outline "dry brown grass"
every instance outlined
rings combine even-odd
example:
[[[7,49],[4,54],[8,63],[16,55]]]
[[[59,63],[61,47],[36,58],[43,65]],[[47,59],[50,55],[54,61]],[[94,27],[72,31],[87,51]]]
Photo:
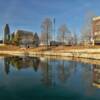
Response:
[[[95,47],[91,46],[52,46],[50,47],[49,45],[48,50],[49,51],[57,51],[55,52],[61,51],[65,51],[75,49],[79,50],[82,49],[82,50],[85,49],[93,49],[100,48],[100,46],[93,46]],[[26,48],[28,49],[23,48],[23,49],[17,46],[7,45],[2,45],[1,47],[0,45],[0,50],[5,50],[9,51],[7,50],[13,51],[17,51],[18,50],[19,51],[28,50],[36,52],[43,51],[41,52],[47,51],[47,47],[45,46],[36,47],[32,48]]]
[[[0,50],[8,50],[6,51],[11,50],[19,50],[19,47],[15,46],[7,45],[2,45],[1,47],[0,45]]]

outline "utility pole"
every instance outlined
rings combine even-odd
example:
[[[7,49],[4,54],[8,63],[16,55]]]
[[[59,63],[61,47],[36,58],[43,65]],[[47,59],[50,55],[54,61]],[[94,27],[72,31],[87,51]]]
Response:
[[[54,34],[53,39],[55,42],[55,18],[53,18],[53,22],[54,28]]]

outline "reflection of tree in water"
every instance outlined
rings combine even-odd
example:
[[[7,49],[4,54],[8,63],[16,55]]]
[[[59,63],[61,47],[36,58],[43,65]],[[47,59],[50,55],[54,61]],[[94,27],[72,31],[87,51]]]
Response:
[[[36,57],[34,58],[32,58],[32,67],[35,69],[33,70],[37,72],[40,62],[40,59]]]
[[[97,86],[95,87],[100,88],[100,65],[93,65],[93,86]]]
[[[65,83],[66,80],[73,74],[74,74],[74,72],[76,68],[77,64],[76,66],[77,63],[72,61],[68,62],[64,61],[65,60],[61,61],[59,61],[52,59],[54,60],[50,60],[47,58],[46,60],[41,62],[41,66],[43,79],[42,80],[45,85],[48,86],[56,85],[56,78],[58,77],[59,78],[61,82]],[[56,68],[53,68],[54,67]]]
[[[9,71],[9,69],[10,65],[11,65],[17,69],[18,69],[18,70],[27,68],[32,67],[34,68],[34,71],[37,71],[39,66],[40,60],[39,58],[35,57],[9,57],[7,58],[4,59],[5,66],[5,70],[7,74]]]
[[[91,73],[91,65],[89,64],[82,64],[82,75],[85,80],[89,80],[91,78],[89,77]]]
[[[64,68],[65,64],[63,60],[62,62],[59,66],[59,75],[60,81],[61,79],[64,83],[65,79],[65,69]]]
[[[46,60],[41,62],[42,70],[42,75],[43,77],[42,82],[47,86],[51,86],[52,84],[52,67],[50,61],[49,62],[48,57]]]
[[[83,63],[81,65],[81,81],[85,90],[85,93],[88,95],[92,95],[93,91],[93,89],[91,85],[92,83],[92,67],[91,69],[92,65]]]
[[[63,83],[67,80],[68,80],[69,77],[73,74],[75,70],[77,65],[76,66],[77,63],[72,61],[68,62],[67,62],[63,60],[63,62],[62,60],[59,64],[58,62],[59,66],[58,64],[58,76],[62,83],[63,81]]]
[[[93,77],[90,77],[92,73],[91,72],[91,65],[89,64],[82,64],[81,70],[82,68],[81,72],[82,70],[81,76],[82,74],[82,78],[84,81],[82,82],[88,82],[86,84],[90,85],[91,81],[91,78]]]
[[[9,60],[6,56],[4,59],[4,69],[6,74],[9,74],[10,70],[10,58]]]

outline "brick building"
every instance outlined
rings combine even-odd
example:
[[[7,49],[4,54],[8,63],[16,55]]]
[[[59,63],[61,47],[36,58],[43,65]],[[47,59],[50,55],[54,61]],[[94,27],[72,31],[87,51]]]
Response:
[[[100,44],[100,16],[96,17],[94,17],[93,20],[93,31],[94,43],[96,44]]]

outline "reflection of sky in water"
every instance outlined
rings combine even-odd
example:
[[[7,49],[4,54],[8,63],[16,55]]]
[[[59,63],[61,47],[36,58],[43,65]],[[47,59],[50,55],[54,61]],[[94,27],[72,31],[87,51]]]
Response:
[[[25,97],[26,99],[28,98],[33,99],[35,95],[36,96],[45,96],[50,97],[48,96],[62,97],[62,96],[73,100],[73,98],[85,100],[86,99],[95,99],[99,100],[100,98],[100,89],[92,86],[93,80],[93,66],[92,66],[89,64],[80,63],[76,63],[75,61],[54,60],[46,59],[42,61],[41,62],[39,58],[31,58],[25,59],[25,61],[20,58],[21,59],[14,57],[16,58],[9,57],[11,58],[4,59],[0,59],[0,98],[3,97],[1,98],[6,99],[2,96],[6,96],[10,98],[11,99],[20,99]],[[5,66],[6,64],[6,68]],[[21,67],[22,65],[22,69]]]

